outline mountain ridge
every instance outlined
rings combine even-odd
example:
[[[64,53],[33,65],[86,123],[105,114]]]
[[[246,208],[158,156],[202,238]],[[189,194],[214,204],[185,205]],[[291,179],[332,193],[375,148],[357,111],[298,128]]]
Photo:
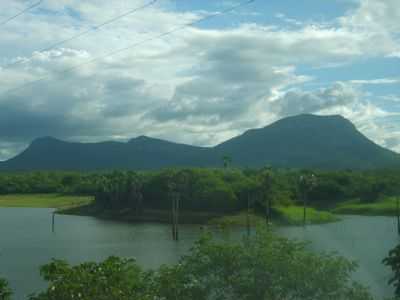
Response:
[[[222,156],[230,156],[235,167],[262,167],[266,165],[289,168],[353,169],[394,168],[400,167],[400,155],[376,144],[360,133],[350,121],[339,115],[323,116],[304,114],[282,119],[262,128],[250,129],[239,135],[212,147],[201,147],[154,138],[142,135],[124,142],[108,141],[93,143],[66,142],[52,137],[42,137],[34,140],[27,149],[16,156],[4,162],[0,162],[0,170],[6,171],[21,170],[88,170],[111,169],[136,169],[140,170],[170,167],[215,167],[222,166]]]

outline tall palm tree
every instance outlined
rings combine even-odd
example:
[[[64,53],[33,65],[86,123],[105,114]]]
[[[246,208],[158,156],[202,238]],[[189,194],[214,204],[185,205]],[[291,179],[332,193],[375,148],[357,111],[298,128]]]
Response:
[[[314,189],[317,184],[317,179],[315,175],[313,174],[304,174],[300,176],[299,181],[299,187],[298,185],[299,192],[303,202],[303,226],[307,225],[306,224],[306,215],[307,203],[309,195],[310,192]]]
[[[265,167],[260,176],[261,188],[262,193],[264,201],[266,223],[268,226],[271,221],[271,210],[273,195],[273,177],[272,168],[270,167]]]

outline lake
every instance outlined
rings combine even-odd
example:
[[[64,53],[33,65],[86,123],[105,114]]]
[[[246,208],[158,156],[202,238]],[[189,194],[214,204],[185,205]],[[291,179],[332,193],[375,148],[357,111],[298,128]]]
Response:
[[[139,264],[147,268],[154,268],[165,263],[176,263],[182,254],[186,253],[202,232],[200,226],[192,225],[181,226],[179,243],[171,240],[171,226],[160,224],[130,224],[101,220],[90,217],[56,215],[55,232],[51,231],[51,209],[11,208],[0,208],[0,276],[8,279],[15,293],[14,300],[25,300],[27,294],[43,289],[47,286],[39,277],[39,266],[49,262],[52,258],[65,259],[74,264],[90,260],[98,261],[112,255],[136,258]],[[329,224],[300,227],[282,227],[277,230],[282,234],[292,238],[309,240],[313,242],[310,247],[317,250],[337,251],[348,258],[359,260],[360,268],[355,275],[356,279],[371,286],[373,294],[380,297],[392,295],[393,291],[386,284],[391,272],[380,263],[390,249],[394,247],[399,240],[395,228],[394,218],[384,217],[369,217],[347,216],[341,222]]]
[[[341,216],[342,221],[334,223],[301,227],[279,227],[278,232],[287,237],[302,240],[311,241],[310,248],[317,251],[333,251],[351,260],[357,261],[359,265],[358,271],[354,274],[354,279],[364,284],[369,286],[372,293],[378,299],[393,296],[394,290],[387,283],[391,275],[391,270],[381,263],[382,259],[388,255],[389,250],[395,247],[400,241],[397,231],[397,224],[394,217],[351,216]]]

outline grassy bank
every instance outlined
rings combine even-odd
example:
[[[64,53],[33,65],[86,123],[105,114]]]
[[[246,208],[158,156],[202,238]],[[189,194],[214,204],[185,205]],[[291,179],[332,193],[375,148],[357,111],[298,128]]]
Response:
[[[84,196],[69,196],[57,194],[19,194],[17,195],[0,195],[0,207],[19,207],[42,208],[57,208],[55,209],[70,207],[75,207],[89,204],[92,200],[92,197]]]
[[[294,225],[299,225],[303,224],[303,207],[299,206],[282,206],[278,207],[273,207],[274,213],[279,223],[283,224]],[[326,211],[319,211],[313,208],[307,208],[306,215],[306,220],[307,224],[320,224],[334,222],[340,220],[338,217],[331,213]]]
[[[397,214],[397,202],[396,198],[392,197],[393,198],[387,198],[383,200],[377,202],[369,203],[363,203],[358,200],[348,201],[338,205],[337,207],[332,210],[333,213],[340,214],[366,215],[371,216],[393,216]]]
[[[283,225],[303,225],[303,207],[299,206],[280,206],[278,207],[274,207],[272,211],[272,223]],[[338,217],[331,213],[326,211],[319,211],[313,208],[307,208],[307,224],[320,224],[333,222],[341,220]],[[246,226],[247,222],[247,218],[246,211],[238,214],[225,216],[219,218],[213,219],[209,221],[210,224],[227,225]],[[258,224],[265,225],[265,220],[264,216],[260,216],[252,214],[250,214],[250,224],[253,226],[260,225]]]
[[[247,224],[247,214],[246,212],[242,212],[237,214],[231,215],[226,215],[221,217],[213,218],[208,221],[208,224],[212,225],[231,226],[246,226]],[[263,224],[265,224],[265,219],[262,217],[251,213],[249,216],[249,221],[251,226],[257,226]]]

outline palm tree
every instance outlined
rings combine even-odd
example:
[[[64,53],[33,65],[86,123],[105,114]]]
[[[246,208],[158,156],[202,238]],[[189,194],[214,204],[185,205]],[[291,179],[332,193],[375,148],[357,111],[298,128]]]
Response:
[[[306,224],[306,214],[307,202],[309,194],[315,187],[317,184],[317,179],[315,175],[313,174],[305,174],[300,176],[299,181],[299,186],[298,186],[301,199],[303,200],[303,226],[307,225]]]
[[[271,220],[271,209],[273,194],[273,179],[272,168],[270,167],[265,167],[260,176],[260,179],[261,189],[264,201],[266,223],[268,226]]]

